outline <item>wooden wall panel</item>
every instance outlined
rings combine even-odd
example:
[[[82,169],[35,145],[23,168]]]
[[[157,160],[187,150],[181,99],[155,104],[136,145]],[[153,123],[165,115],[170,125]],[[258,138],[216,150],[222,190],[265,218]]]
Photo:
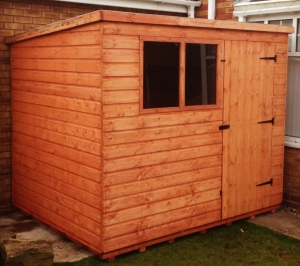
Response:
[[[103,201],[104,250],[108,251],[143,242],[154,237],[159,237],[186,229],[191,219],[195,219],[191,226],[198,226],[206,222],[220,219],[221,160],[222,148],[222,139],[219,127],[222,122],[222,109],[216,109],[195,111],[173,112],[162,114],[140,115],[139,110],[140,94],[139,96],[140,73],[139,42],[131,35],[113,34],[104,34],[103,99],[103,172],[104,176]],[[118,50],[113,49],[117,45]]]
[[[100,24],[90,24],[74,30],[68,30],[21,42],[12,47],[12,63],[13,163],[14,204],[22,209],[53,227],[65,232],[69,237],[87,245],[91,249],[101,253],[102,244],[101,239],[102,204],[101,185],[102,166],[101,161],[101,115],[102,111],[100,86],[101,74]]]
[[[277,57],[277,61],[275,65],[273,83],[274,85],[273,96],[273,111],[274,123],[272,135],[272,160],[271,175],[273,179],[274,185],[271,191],[271,204],[281,204],[283,199],[283,178],[284,156],[284,146],[285,124],[286,85],[287,79],[287,46],[283,43],[276,43],[275,48],[275,52]]]
[[[283,48],[286,42],[286,34],[277,34],[266,32],[262,33],[253,31],[242,31],[238,30],[234,31],[227,29],[216,29],[202,28],[201,31],[196,27],[192,27],[188,28],[179,26],[177,27],[162,25],[154,25],[150,26],[146,24],[140,24],[136,23],[132,24],[128,23],[124,24],[116,22],[106,22],[103,26],[103,33],[106,35],[115,36],[119,35],[128,36],[151,36],[156,37],[179,38],[187,38],[194,39],[196,38],[201,39],[205,38],[207,40],[228,40],[263,41],[277,43],[281,43]]]

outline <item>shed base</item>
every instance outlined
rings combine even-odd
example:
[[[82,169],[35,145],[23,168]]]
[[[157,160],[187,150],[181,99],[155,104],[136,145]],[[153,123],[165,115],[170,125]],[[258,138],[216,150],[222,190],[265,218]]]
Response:
[[[159,238],[155,239],[142,243],[127,247],[107,253],[99,254],[99,258],[110,262],[114,261],[116,256],[122,254],[132,251],[137,250],[141,250],[145,251],[146,247],[149,246],[160,243],[165,242],[173,243],[176,238],[191,234],[198,232],[202,234],[204,232],[208,229],[222,225],[230,225],[232,222],[240,220],[250,218],[248,219],[253,219],[256,215],[268,212],[275,213],[277,209],[279,209],[281,205],[275,205],[270,207],[269,207],[252,212],[231,218],[226,219],[194,228]]]

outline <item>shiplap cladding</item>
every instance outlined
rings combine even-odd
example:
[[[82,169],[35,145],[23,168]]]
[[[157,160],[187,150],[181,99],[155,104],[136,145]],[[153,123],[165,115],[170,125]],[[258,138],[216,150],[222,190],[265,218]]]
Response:
[[[13,181],[13,204],[56,228],[60,229],[76,240],[99,250],[101,221],[101,185],[100,181],[101,173],[101,101],[100,82],[101,78],[100,24],[95,23],[35,39],[30,40],[16,44],[11,53],[12,75],[13,143],[13,164],[14,168]]]

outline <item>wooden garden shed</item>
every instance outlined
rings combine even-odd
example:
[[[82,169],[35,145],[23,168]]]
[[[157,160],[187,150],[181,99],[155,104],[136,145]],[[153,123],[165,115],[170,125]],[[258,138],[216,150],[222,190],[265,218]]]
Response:
[[[288,33],[293,32],[293,27],[195,19],[102,11],[98,11],[49,25],[5,39],[11,46],[13,155],[13,204],[22,210],[61,232],[78,243],[86,246],[104,259],[113,260],[116,255],[137,249],[144,251],[146,246],[163,241],[172,241],[177,237],[209,228],[277,209],[282,201],[283,175],[283,161]]]

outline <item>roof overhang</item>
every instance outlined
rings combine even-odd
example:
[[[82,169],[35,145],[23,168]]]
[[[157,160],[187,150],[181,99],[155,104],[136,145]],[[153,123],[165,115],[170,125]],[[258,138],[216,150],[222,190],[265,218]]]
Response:
[[[76,17],[46,25],[14,36],[9,36],[5,38],[5,43],[8,44],[52,33],[63,30],[65,30],[89,23],[98,22],[114,22],[138,24],[175,26],[199,28],[220,29],[241,30],[245,31],[268,32],[284,33],[284,34],[294,32],[292,27],[273,25],[262,25],[258,26],[250,23],[241,23],[234,21],[215,20],[197,19],[186,18],[182,17],[154,15],[132,13],[108,11],[96,11],[91,13],[86,14]]]
[[[138,9],[150,10],[161,11],[172,12],[183,13],[187,13],[189,18],[195,7],[199,7],[202,3],[198,0],[58,0],[60,1],[89,4],[108,6],[119,7]]]
[[[300,0],[271,0],[269,1],[246,2],[240,2],[234,5],[234,8],[233,15],[238,17],[240,22],[244,22],[246,21],[246,17],[258,15],[282,14],[286,13],[299,12],[300,10]]]

